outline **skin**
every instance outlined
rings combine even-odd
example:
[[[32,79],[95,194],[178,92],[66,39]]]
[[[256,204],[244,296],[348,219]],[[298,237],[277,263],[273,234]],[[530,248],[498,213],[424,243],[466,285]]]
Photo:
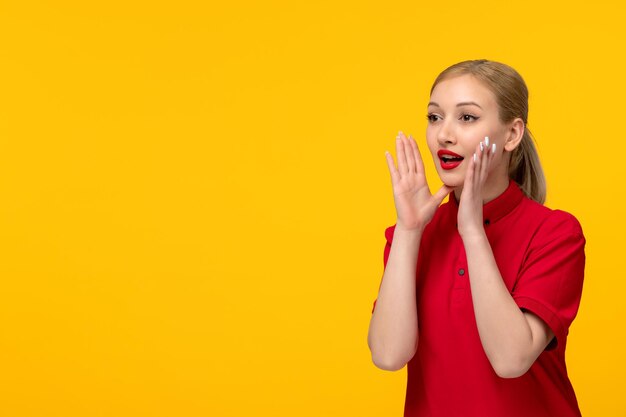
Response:
[[[524,130],[523,119],[517,118],[505,124],[499,120],[498,105],[494,94],[472,75],[462,75],[440,82],[433,90],[428,107],[429,121],[426,133],[428,146],[443,184],[435,194],[431,194],[425,176],[421,154],[415,140],[400,132],[396,140],[398,168],[387,151],[386,157],[392,181],[397,218],[395,234],[415,251],[424,228],[431,219],[442,200],[453,190],[459,202],[458,229],[463,241],[467,257],[474,311],[481,342],[493,368],[500,377],[511,378],[523,375],[543,351],[554,336],[547,324],[531,312],[524,312],[517,306],[502,279],[483,225],[483,205],[500,195],[507,188],[509,181],[507,170],[511,152],[520,144]],[[393,291],[407,288],[409,276],[414,276],[414,271],[405,267],[400,259],[410,255],[392,246],[393,269],[390,275],[403,275],[398,278],[384,276],[379,296],[379,303],[386,302],[373,329],[378,333],[369,336],[374,342],[378,336],[389,352],[392,339],[391,330],[382,337],[384,320],[392,324],[392,307]],[[448,149],[464,157],[463,163],[451,170],[443,170],[437,153],[438,149]],[[409,344],[413,355],[417,345],[417,335],[405,343],[402,359],[385,359],[391,364],[385,369],[398,369],[398,363],[405,363]],[[413,314],[415,306],[407,302],[398,314]],[[414,261],[416,254],[411,253],[409,265]],[[465,102],[473,102],[477,105],[458,105]],[[489,147],[485,141],[486,135],[489,139]],[[395,337],[400,337],[399,329]]]

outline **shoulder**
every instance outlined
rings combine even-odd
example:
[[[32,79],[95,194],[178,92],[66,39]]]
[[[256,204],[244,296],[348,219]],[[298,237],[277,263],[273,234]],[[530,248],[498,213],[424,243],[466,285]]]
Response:
[[[518,223],[524,223],[525,226],[541,234],[550,234],[577,233],[582,234],[583,232],[581,224],[575,215],[565,210],[552,208],[531,199],[524,195],[517,211]]]
[[[582,226],[578,219],[571,213],[567,211],[559,209],[548,209],[541,222],[539,229],[540,235],[550,236],[561,235],[570,235],[572,234],[583,235],[583,231]]]
[[[533,220],[531,220],[529,225],[533,231],[529,249],[534,250],[553,245],[563,245],[569,242],[585,241],[582,225],[575,215],[567,211],[559,209],[552,209],[531,200],[527,204],[528,211],[532,216]]]
[[[552,210],[551,214],[548,218],[549,224],[558,229],[562,232],[576,234],[583,234],[582,226],[577,218],[572,214],[566,211],[558,209],[554,209],[556,210]]]

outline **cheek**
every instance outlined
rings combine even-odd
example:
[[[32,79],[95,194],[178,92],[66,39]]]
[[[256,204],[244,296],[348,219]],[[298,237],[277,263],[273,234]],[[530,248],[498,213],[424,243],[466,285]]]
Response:
[[[479,148],[479,143],[483,142],[483,146],[485,141],[485,137],[489,137],[489,147],[491,147],[495,141],[494,138],[497,136],[488,131],[482,130],[477,132],[472,132],[471,136],[467,139],[468,146],[468,150],[470,150],[472,154]],[[500,144],[495,145],[499,148]],[[496,150],[498,153],[499,149]]]
[[[438,149],[438,145],[436,139],[427,133],[426,138],[426,144],[428,148],[428,149],[432,155],[436,155],[436,153]],[[420,148],[420,152],[424,155],[424,150]]]
[[[435,142],[436,136],[436,135],[434,131],[430,125],[427,128],[425,133],[426,139],[426,140],[429,146],[433,146],[431,145]]]
[[[429,147],[428,152],[434,163],[437,164],[439,163],[439,158],[437,154],[439,147],[436,143],[429,143],[428,145]],[[423,154],[424,156],[426,155],[424,154]]]
[[[496,152],[493,157],[491,164],[492,165],[492,169],[502,164],[504,160],[503,150],[500,148],[501,144],[497,142],[496,148],[497,146]]]

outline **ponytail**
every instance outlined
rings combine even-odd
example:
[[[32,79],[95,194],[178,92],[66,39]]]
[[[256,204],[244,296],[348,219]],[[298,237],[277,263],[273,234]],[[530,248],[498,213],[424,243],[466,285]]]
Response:
[[[544,174],[534,142],[533,136],[528,128],[524,128],[524,133],[519,145],[513,151],[509,163],[508,176],[516,182],[527,197],[541,204],[545,204],[546,194],[546,183]]]

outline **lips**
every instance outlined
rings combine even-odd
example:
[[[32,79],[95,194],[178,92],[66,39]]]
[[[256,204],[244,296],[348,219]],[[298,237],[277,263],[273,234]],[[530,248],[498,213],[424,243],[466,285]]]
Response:
[[[460,155],[448,150],[442,149],[437,152],[437,154],[440,159],[442,168],[447,170],[455,168],[460,165],[464,158]]]

